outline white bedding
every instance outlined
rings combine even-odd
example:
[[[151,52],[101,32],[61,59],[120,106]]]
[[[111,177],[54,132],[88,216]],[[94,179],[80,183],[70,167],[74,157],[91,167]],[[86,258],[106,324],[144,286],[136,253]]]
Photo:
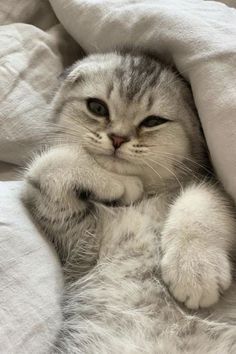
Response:
[[[50,121],[49,106],[58,82],[57,78],[63,69],[81,56],[80,44],[87,53],[114,48],[118,45],[136,45],[150,49],[174,62],[179,70],[191,83],[195,99],[214,165],[227,191],[236,199],[236,17],[236,0],[225,0],[228,6],[216,1],[190,0],[51,0],[49,5],[48,0],[11,0],[1,2],[0,11],[0,159],[0,180],[16,180],[20,178],[16,172],[16,165],[23,166],[38,145],[48,128],[46,123]],[[18,198],[22,185],[18,182],[1,182],[0,187],[0,243],[1,265],[0,300],[0,353],[47,353],[49,340],[54,336],[60,323],[58,299],[61,287],[61,271],[56,257],[51,248],[40,233],[33,225]]]
[[[60,295],[62,287],[62,278],[59,263],[54,251],[40,233],[31,221],[27,211],[23,208],[19,199],[20,190],[23,182],[0,182],[1,207],[0,212],[0,331],[0,353],[5,354],[11,354],[16,353],[20,354],[29,353],[45,354],[48,350],[50,342],[52,342],[56,334],[61,322],[60,302]]]

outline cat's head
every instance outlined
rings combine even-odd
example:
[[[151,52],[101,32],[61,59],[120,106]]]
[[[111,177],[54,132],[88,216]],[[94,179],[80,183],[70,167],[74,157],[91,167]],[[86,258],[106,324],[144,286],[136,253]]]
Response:
[[[151,185],[158,182],[187,174],[191,174],[191,170],[195,171],[197,166],[196,159],[203,160],[203,138],[200,130],[200,126],[189,87],[177,73],[157,60],[147,55],[110,53],[89,56],[75,64],[66,74],[55,100],[55,114],[72,144],[80,144],[105,168],[117,173],[139,175]]]

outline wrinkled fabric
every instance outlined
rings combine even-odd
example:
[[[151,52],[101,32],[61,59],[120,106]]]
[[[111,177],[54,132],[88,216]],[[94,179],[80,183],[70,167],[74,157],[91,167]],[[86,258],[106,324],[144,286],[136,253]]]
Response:
[[[11,163],[22,166],[39,146],[49,128],[50,119],[50,104],[58,84],[58,77],[64,69],[78,59],[81,52],[80,48],[59,23],[48,1],[28,0],[9,0],[1,3],[0,12],[0,115],[0,161]]]
[[[0,182],[0,302],[0,353],[7,354],[20,354],[29,353],[46,354],[49,350],[50,344],[54,342],[57,333],[60,327],[61,323],[60,296],[62,292],[62,276],[59,262],[52,248],[40,233],[31,220],[28,213],[24,208],[20,200],[20,192],[23,182]]]
[[[0,271],[1,275],[0,288],[0,353],[8,354],[49,353],[50,343],[54,342],[58,329],[61,323],[60,298],[63,286],[61,269],[56,255],[51,246],[34,224],[21,202],[20,198],[23,182],[7,182],[22,179],[18,169],[24,166],[35,151],[39,150],[46,132],[51,124],[50,105],[58,83],[58,76],[64,69],[82,56],[81,47],[88,53],[110,50],[118,46],[133,45],[156,52],[159,56],[175,64],[182,75],[191,83],[196,104],[215,168],[227,191],[236,199],[236,69],[236,0],[225,0],[225,5],[219,1],[185,0],[53,0],[10,0],[1,2],[0,11],[0,180],[5,181],[0,184]]]

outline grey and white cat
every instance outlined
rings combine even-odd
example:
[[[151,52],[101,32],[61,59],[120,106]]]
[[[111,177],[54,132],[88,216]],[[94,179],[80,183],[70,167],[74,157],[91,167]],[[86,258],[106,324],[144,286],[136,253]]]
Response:
[[[232,267],[229,254],[235,244],[235,222],[229,198],[215,185],[204,182],[205,146],[189,87],[174,71],[148,55],[110,53],[90,56],[75,64],[65,78],[55,97],[53,114],[59,127],[60,143],[44,152],[34,160],[26,175],[27,184],[24,199],[36,219],[56,247],[64,268],[66,282],[63,303],[64,322],[52,351],[56,353],[111,354],[127,354],[146,353],[150,354],[203,353],[221,354],[236,353],[236,311],[233,286],[226,292],[232,281]]]

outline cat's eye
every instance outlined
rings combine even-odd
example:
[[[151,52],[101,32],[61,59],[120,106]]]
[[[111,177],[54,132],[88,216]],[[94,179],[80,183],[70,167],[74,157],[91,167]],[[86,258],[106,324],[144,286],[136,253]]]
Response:
[[[97,116],[102,117],[109,117],[109,111],[107,106],[105,102],[99,99],[95,98],[89,98],[87,101],[87,107],[90,112]]]
[[[154,115],[150,116],[146,118],[140,123],[139,127],[142,127],[151,128],[165,123],[168,122],[168,119],[158,116],[155,116]]]

